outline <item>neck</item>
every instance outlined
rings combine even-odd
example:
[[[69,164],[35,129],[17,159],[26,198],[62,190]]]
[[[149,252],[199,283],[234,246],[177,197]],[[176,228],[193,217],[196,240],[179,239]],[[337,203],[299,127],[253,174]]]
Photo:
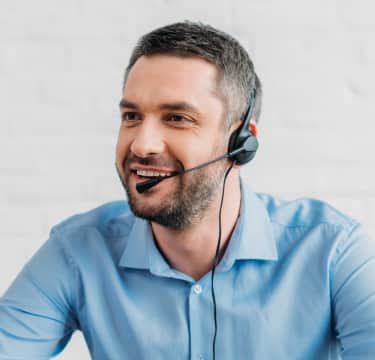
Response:
[[[171,267],[198,280],[212,269],[214,261],[218,238],[219,222],[219,212],[222,193],[222,186],[211,205],[203,215],[200,222],[182,230],[174,230],[155,223],[151,223],[152,228],[156,243]],[[221,243],[219,251],[219,261],[224,254],[237,221],[240,209],[241,197],[238,169],[232,169],[227,179],[225,189],[221,218],[222,231],[221,232]]]

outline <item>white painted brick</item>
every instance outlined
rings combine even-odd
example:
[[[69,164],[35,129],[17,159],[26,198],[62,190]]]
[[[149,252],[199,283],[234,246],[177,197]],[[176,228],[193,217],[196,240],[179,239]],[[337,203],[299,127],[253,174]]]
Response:
[[[343,23],[349,28],[355,30],[366,30],[373,31],[375,28],[375,20],[373,15],[375,12],[375,5],[373,1],[369,0],[343,0],[338,3],[338,12]]]
[[[348,84],[352,88],[350,89],[355,95],[365,97],[369,100],[375,96],[375,81],[374,83],[375,75],[375,70],[372,64],[365,65],[361,64],[352,67],[352,72],[348,76],[347,81],[349,82]],[[374,39],[375,42],[375,36]],[[371,113],[374,114],[374,112]]]
[[[114,166],[112,170],[113,171],[99,175],[93,176],[89,178],[87,191],[89,201],[100,202],[106,202],[121,199],[125,199],[126,195],[124,190],[119,179],[118,178],[117,173],[115,174]]]
[[[32,204],[43,204],[47,203],[51,205],[56,202],[67,202],[77,200],[84,201],[88,199],[87,190],[87,178],[79,178],[67,176],[63,177],[56,175],[40,175],[42,176],[13,177],[9,179],[9,183],[1,184],[6,191],[6,198],[8,203],[13,204],[18,204],[21,206],[32,206]]]
[[[38,203],[27,206],[24,204],[19,204],[3,203],[0,207],[0,214],[1,224],[0,229],[1,239],[15,235],[16,236],[24,236],[30,234],[42,234],[45,222]],[[2,241],[0,246],[6,245]]]
[[[372,118],[375,113],[373,107],[368,106],[374,85],[372,80],[375,76],[375,69],[357,64],[357,57],[351,51],[355,44],[348,46],[346,40],[345,33],[329,32],[303,32],[303,36],[296,34],[292,31],[283,29],[276,33],[266,33],[263,37],[263,41],[257,47],[258,62],[262,64],[270,64],[271,68],[260,67],[262,72],[266,72],[264,78],[264,119],[275,125],[282,123],[290,127],[311,127],[331,125],[336,128],[340,126],[341,120],[352,121],[353,117],[360,118]],[[277,63],[273,64],[269,62],[270,57],[278,59]],[[304,45],[305,41],[311,45]],[[267,44],[272,43],[272,47]]]
[[[244,170],[244,174],[249,177],[256,188],[263,192],[269,192],[279,194],[291,193],[300,195],[313,196],[318,193],[323,199],[325,195],[335,196],[351,194],[349,195],[360,197],[371,196],[375,196],[375,177],[373,171],[367,172],[361,167],[357,168],[354,166],[340,166],[321,168],[316,168],[307,164],[304,167],[301,163],[299,167],[289,167],[282,164],[276,164],[271,167],[255,167],[251,170]]]
[[[370,202],[368,197],[362,197],[349,195],[339,196],[335,196],[328,194],[324,194],[324,201],[328,203],[332,206],[356,220],[364,224],[369,225],[371,224],[372,220],[370,213]]]
[[[371,230],[375,230],[375,197],[370,197],[372,198],[368,198],[369,205],[368,216],[369,218],[366,223]],[[375,241],[375,231],[372,231],[371,233]]]
[[[70,178],[66,176],[62,179],[60,175],[55,176],[13,177],[9,177],[9,179],[0,179],[0,185],[2,189],[1,201],[5,204],[12,204],[21,207],[31,207],[35,204],[47,206],[50,209],[63,205],[72,204],[79,202],[94,204],[111,201],[120,198],[126,198],[113,167],[113,171],[106,176],[97,176],[93,174],[82,179],[75,177]],[[4,223],[0,229],[0,234],[4,225]]]
[[[47,203],[44,204],[42,212],[44,213],[44,216],[46,225],[43,231],[47,234],[49,233],[52,227],[56,225],[74,215],[83,213],[93,209],[101,205],[103,203],[100,201],[96,201],[92,200],[86,201],[81,201],[77,198],[76,200],[67,202],[55,202],[52,206]]]
[[[74,333],[72,338],[63,353],[56,357],[56,359],[61,360],[73,360],[77,359],[82,360],[91,360],[84,338],[81,332],[80,331]]]
[[[372,159],[372,155],[375,150],[375,144],[372,143],[372,135],[363,131],[358,130],[357,134],[351,133],[350,128],[344,129],[340,129],[335,132],[328,131],[323,133],[318,130],[279,128],[274,128],[270,129],[266,123],[260,128],[259,141],[260,145],[257,156],[257,161],[265,164],[280,165],[284,165],[298,167],[301,163],[309,164],[317,167],[322,166],[349,166],[361,164],[364,165]]]
[[[69,178],[69,171],[84,177],[88,170],[92,173],[102,174],[113,170],[115,158],[115,145],[117,133],[112,136],[98,134],[91,136],[87,135],[83,136],[56,136],[52,137],[42,136],[15,136],[7,138],[0,136],[0,174],[36,176],[46,175],[57,176],[63,175],[62,179]]]
[[[368,32],[370,33],[363,34],[362,32],[361,37],[361,38],[363,42],[363,55],[364,59],[362,60],[367,64],[372,64],[372,68],[374,67],[375,59],[375,49],[374,32]]]
[[[150,26],[162,26],[168,23],[172,23],[172,22],[188,20],[205,22],[221,28],[227,30],[232,27],[235,22],[235,19],[233,15],[233,2],[229,0],[209,1],[202,1],[196,0],[188,1],[182,1],[167,0],[162,1],[163,5],[154,11],[151,19],[152,21],[147,28],[139,27],[144,31],[150,31]],[[166,12],[164,16],[160,16],[162,12]]]
[[[1,234],[0,262],[1,266],[0,287],[0,297],[15,278],[19,272],[44,240],[39,238],[36,234],[30,233],[22,235],[17,235],[14,233],[7,235]]]
[[[136,26],[137,17],[132,16],[137,8],[130,6],[125,7],[123,2],[115,1],[108,2],[106,7],[99,1],[86,2],[70,0],[63,3],[55,0],[50,1],[42,0],[36,0],[33,4],[23,3],[23,8],[13,4],[9,1],[7,6],[0,19],[4,21],[7,26],[4,27],[6,31],[4,35],[10,38],[18,38],[33,39],[37,38],[48,39],[56,39],[68,37],[80,38],[95,37],[100,37],[104,38],[109,36],[118,35],[126,22],[127,26],[127,32],[131,32]],[[145,6],[145,1],[140,1],[139,6],[143,2]]]
[[[255,191],[274,194],[274,195],[282,197],[292,192],[294,196],[311,196],[316,193],[317,189],[316,187],[317,169],[310,166],[289,167],[284,164],[276,163],[272,166],[268,167],[259,163],[259,158],[254,163],[243,168],[242,173],[244,177],[253,189]]]
[[[307,28],[314,29],[329,28],[337,22],[337,13],[334,1],[323,1],[325,0],[311,1],[287,0],[282,2],[275,0],[270,1],[239,1],[233,3],[235,21],[238,28],[246,29],[247,28],[256,31],[261,27],[262,31],[271,27],[282,29],[293,27],[305,29]]]
[[[317,178],[317,185],[321,192],[332,194],[349,194],[359,196],[375,196],[375,176],[373,168],[369,171],[361,167],[352,166],[348,167],[344,166],[337,166],[335,167],[329,167],[320,169]]]
[[[114,171],[115,153],[115,144],[117,135],[116,133],[112,136],[96,134],[92,136],[50,137],[36,138],[40,140],[29,146],[35,155],[34,157],[35,165],[41,173],[46,174],[52,171],[65,179],[70,177],[68,171],[72,171],[73,175],[85,177],[95,174],[106,174]]]

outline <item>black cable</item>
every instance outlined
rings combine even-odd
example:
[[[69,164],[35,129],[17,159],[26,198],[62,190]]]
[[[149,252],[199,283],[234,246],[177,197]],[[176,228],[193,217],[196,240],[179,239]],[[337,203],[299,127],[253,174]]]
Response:
[[[219,261],[219,255],[221,239],[221,231],[222,233],[221,224],[221,216],[224,196],[226,179],[234,164],[232,161],[230,166],[227,170],[224,177],[223,184],[223,188],[220,206],[219,215],[219,231],[217,245],[215,254],[214,263],[211,273],[211,292],[213,305],[214,319],[214,333],[212,346],[213,360],[215,360],[215,349],[216,345],[217,327],[217,317],[216,302],[214,286],[214,276],[217,265]]]

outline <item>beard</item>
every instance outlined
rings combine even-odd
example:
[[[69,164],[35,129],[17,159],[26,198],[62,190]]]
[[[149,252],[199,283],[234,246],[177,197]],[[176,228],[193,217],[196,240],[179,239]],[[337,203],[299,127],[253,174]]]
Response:
[[[226,167],[226,161],[221,161],[215,164],[195,170],[190,173],[174,177],[176,183],[172,188],[170,194],[163,198],[158,205],[141,205],[137,199],[138,194],[135,188],[130,188],[128,180],[130,176],[130,164],[134,162],[146,165],[160,165],[161,163],[151,157],[147,158],[139,158],[131,155],[123,162],[123,170],[124,176],[121,176],[119,169],[116,167],[121,182],[126,192],[130,208],[134,215],[147,220],[175,230],[180,230],[188,228],[200,221],[209,207],[212,203],[223,180]]]

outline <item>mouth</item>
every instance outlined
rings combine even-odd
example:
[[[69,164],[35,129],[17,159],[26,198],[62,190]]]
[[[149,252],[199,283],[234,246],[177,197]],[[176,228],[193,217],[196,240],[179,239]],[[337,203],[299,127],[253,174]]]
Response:
[[[139,177],[146,179],[160,178],[164,178],[169,176],[173,174],[172,172],[166,172],[154,171],[148,170],[137,169],[131,171],[136,174]]]
[[[155,171],[145,170],[135,169],[137,170],[131,170],[131,174],[134,179],[135,179],[136,183],[143,182],[153,179],[164,179],[164,178],[168,179],[170,176],[175,174],[175,172],[159,172]]]
[[[129,186],[132,182],[134,184],[132,186],[151,180],[164,180],[162,181],[157,181],[157,184],[152,186],[152,189],[158,189],[173,181],[173,175],[179,174],[179,171],[175,168],[171,166],[152,166],[148,165],[148,166],[138,163],[134,161],[132,162],[128,161],[123,163],[123,170],[124,174]],[[146,192],[155,192],[150,189]]]

